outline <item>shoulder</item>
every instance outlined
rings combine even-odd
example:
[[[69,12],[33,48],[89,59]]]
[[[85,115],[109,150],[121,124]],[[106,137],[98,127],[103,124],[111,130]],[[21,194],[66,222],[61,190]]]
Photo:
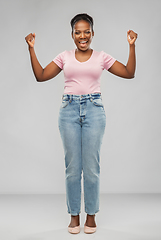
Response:
[[[107,53],[102,50],[103,51],[95,51],[95,57],[97,57],[101,63],[103,67],[103,69],[105,68],[107,70],[111,67],[116,60],[116,59],[111,56],[111,55]]]
[[[106,52],[102,50],[103,51],[96,52],[101,56],[105,57],[108,56],[112,56]]]
[[[105,52],[102,50],[103,51],[98,51],[94,50],[94,55],[97,57],[103,58],[109,56],[111,56]]]
[[[115,61],[116,59],[114,57],[102,50],[102,51],[99,52],[100,57],[105,61]]]

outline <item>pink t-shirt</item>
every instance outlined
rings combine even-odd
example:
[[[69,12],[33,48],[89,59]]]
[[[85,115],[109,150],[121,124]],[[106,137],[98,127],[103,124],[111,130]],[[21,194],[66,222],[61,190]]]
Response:
[[[99,52],[93,50],[91,57],[86,61],[84,62],[79,62],[75,57],[75,49],[69,51],[65,51],[56,56],[53,60],[64,72],[65,83],[64,90],[64,94],[71,94],[80,95],[93,93],[100,92],[100,79],[102,72],[104,69],[108,70],[113,64],[116,60],[111,56],[103,51]]]

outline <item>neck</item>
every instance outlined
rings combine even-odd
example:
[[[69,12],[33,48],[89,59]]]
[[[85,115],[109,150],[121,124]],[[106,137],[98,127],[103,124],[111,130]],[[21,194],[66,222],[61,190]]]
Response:
[[[86,51],[85,49],[84,51],[77,48],[76,51],[76,52],[84,54],[91,53],[92,53],[93,50],[90,48],[89,47]]]

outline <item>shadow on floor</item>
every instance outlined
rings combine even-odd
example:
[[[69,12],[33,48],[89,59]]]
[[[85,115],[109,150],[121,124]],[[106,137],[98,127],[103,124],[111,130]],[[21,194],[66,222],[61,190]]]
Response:
[[[76,239],[86,239],[105,240],[143,240],[148,239],[147,236],[143,236],[137,235],[130,233],[123,232],[109,229],[99,228],[97,230],[94,234],[85,234],[83,230],[83,227],[81,227],[81,232],[78,234],[72,234],[68,233],[67,229],[61,229],[52,231],[48,231],[40,233],[32,234],[33,235],[24,236],[17,239],[20,240],[60,240],[64,239],[66,240],[75,238]],[[154,239],[152,240],[158,240],[156,239],[152,238]]]

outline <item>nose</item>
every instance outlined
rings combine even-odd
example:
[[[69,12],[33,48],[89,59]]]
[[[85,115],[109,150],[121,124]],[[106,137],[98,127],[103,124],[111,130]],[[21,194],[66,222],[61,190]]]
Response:
[[[80,38],[85,38],[85,33],[83,31],[80,36]]]

